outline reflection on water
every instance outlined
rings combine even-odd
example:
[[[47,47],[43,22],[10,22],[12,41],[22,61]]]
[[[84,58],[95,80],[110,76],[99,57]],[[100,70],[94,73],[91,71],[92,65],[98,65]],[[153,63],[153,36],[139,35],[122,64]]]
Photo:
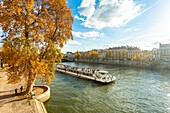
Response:
[[[113,83],[106,85],[91,81],[77,78],[60,73],[56,72],[56,77],[53,81],[51,85],[51,96],[50,100],[45,103],[48,113],[109,113],[130,112],[137,113],[135,112],[146,113],[152,113],[150,112],[159,113],[170,113],[170,71],[164,71],[150,70],[133,68],[121,67],[116,67],[109,65],[103,65],[83,63],[66,63],[67,65],[83,67],[89,67],[89,68],[105,70],[109,71],[109,74],[116,76],[117,79],[115,84]]]

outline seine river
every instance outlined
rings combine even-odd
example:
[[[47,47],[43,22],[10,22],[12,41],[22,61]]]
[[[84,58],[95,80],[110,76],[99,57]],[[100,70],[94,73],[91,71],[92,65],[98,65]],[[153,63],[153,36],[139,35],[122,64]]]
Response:
[[[84,67],[88,67],[94,69],[99,69],[109,71],[109,74],[116,76],[117,79],[115,83],[107,84],[102,84],[92,81],[75,78],[71,76],[63,74],[57,72],[55,73],[56,77],[52,82],[50,86],[51,88],[51,98],[45,103],[48,113],[170,113],[170,71],[166,70],[154,70],[134,68],[122,67],[117,67],[110,65],[95,64],[81,63],[64,63],[72,66]]]

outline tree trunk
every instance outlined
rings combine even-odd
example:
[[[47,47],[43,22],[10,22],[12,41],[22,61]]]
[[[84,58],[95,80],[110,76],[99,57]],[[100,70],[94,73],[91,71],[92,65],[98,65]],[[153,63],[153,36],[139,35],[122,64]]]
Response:
[[[27,94],[31,93],[31,92],[33,89],[34,84],[35,80],[35,77],[33,80],[29,79],[27,84],[26,93]],[[30,77],[29,76],[29,78],[30,78]]]

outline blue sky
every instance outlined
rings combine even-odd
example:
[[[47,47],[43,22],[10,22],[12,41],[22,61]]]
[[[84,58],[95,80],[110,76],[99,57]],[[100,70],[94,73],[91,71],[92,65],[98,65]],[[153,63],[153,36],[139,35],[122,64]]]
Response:
[[[160,43],[170,43],[170,0],[67,0],[68,5],[72,10],[72,16],[74,17],[73,32],[74,40],[69,40],[62,50],[64,53],[70,51],[74,52],[78,50],[81,51],[85,51],[95,49],[102,49],[110,47],[130,45],[139,47],[144,50],[152,50],[152,48],[158,48]]]
[[[170,0],[67,0],[68,5],[72,10],[72,16],[74,17],[73,32],[74,40],[69,40],[62,50],[64,52],[70,51],[74,52],[78,50],[81,51],[85,51],[93,49],[101,49],[111,47],[127,45],[137,46],[144,50],[150,50],[153,48],[158,48],[160,43],[170,43]]]

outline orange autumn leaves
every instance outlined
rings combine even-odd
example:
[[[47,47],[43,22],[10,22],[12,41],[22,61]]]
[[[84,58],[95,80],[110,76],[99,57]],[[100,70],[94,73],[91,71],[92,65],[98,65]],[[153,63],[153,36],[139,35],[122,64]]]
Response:
[[[73,19],[71,9],[67,7],[66,0],[26,0],[15,0],[9,1],[10,0],[5,0],[0,3],[0,26],[3,31],[3,35],[1,36],[3,40],[3,46],[1,55],[5,63],[9,65],[8,71],[9,83],[15,83],[21,80],[22,77],[24,77],[29,85],[37,78],[43,81],[49,82],[54,76],[54,72],[55,68],[54,66],[55,62],[61,62],[62,56],[63,56],[60,50],[69,39],[72,39],[72,29]]]
[[[75,58],[80,58],[84,59],[89,58],[98,58],[98,51],[94,50],[92,50],[88,52],[76,52],[75,54]]]
[[[75,54],[75,58],[79,59],[81,55],[80,52],[77,51]]]
[[[98,58],[98,51],[93,50],[89,52],[90,59],[91,58]]]

